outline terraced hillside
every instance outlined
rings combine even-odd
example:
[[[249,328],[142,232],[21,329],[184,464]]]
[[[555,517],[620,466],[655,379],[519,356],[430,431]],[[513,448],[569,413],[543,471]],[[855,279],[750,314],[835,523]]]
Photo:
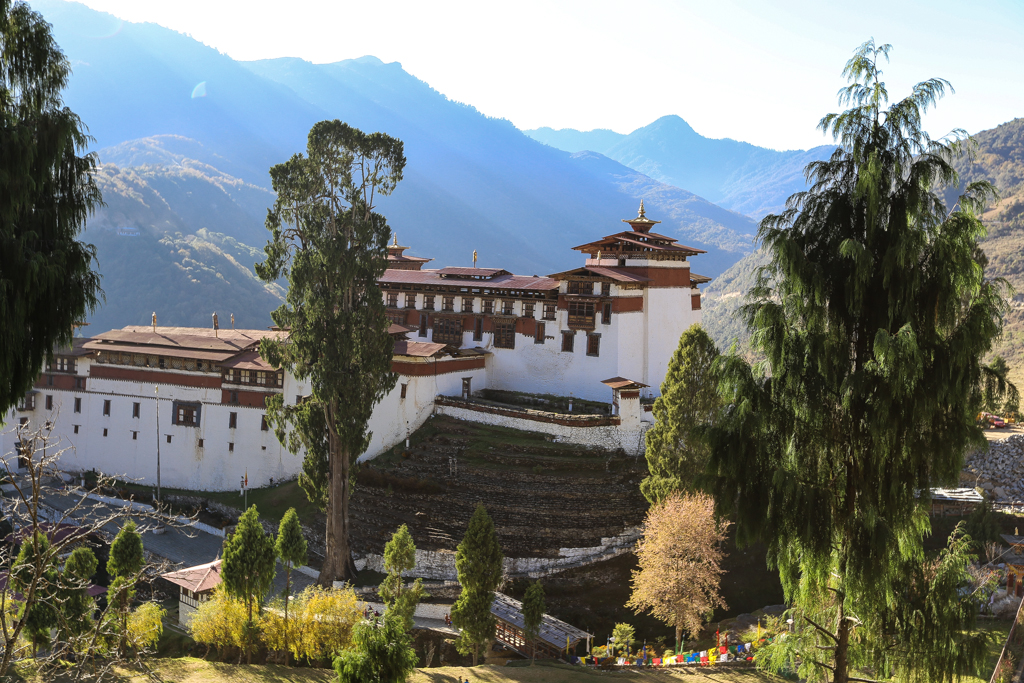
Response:
[[[358,552],[379,553],[398,525],[407,524],[419,549],[454,551],[477,504],[483,501],[493,519],[506,557],[557,557],[559,548],[600,546],[603,538],[619,535],[626,529],[640,524],[648,506],[637,486],[647,472],[644,459],[548,441],[544,435],[460,421],[437,415],[413,435],[409,451],[384,454],[358,470],[356,487],[350,511],[353,517],[353,548]]]

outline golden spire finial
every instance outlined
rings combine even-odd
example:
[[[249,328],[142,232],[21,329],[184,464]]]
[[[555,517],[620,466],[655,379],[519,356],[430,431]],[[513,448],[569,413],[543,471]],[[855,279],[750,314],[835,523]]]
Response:
[[[152,323],[153,331],[156,332],[157,324],[157,315],[154,311],[152,314]]]
[[[396,233],[393,233],[393,246],[398,246],[397,235]]]
[[[642,198],[641,200],[638,214],[638,218],[645,218],[645,213],[644,202]]]
[[[235,329],[235,319],[233,313],[232,313],[230,317],[232,329]]]
[[[602,258],[602,252],[600,249],[597,253],[597,260],[600,264],[600,262]]]
[[[477,266],[477,259],[478,257],[477,250],[474,249],[473,254],[473,267],[476,268]]]

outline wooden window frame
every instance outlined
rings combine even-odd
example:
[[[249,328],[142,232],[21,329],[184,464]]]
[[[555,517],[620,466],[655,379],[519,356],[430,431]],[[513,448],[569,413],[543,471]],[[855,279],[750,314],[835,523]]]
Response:
[[[502,315],[509,316],[514,315],[514,301],[510,300],[502,300]]]
[[[229,429],[237,429],[237,420],[238,412],[229,412]]]
[[[601,333],[589,333],[587,336],[587,351],[586,355],[590,357],[600,357],[600,347]]]
[[[423,310],[435,310],[435,295],[431,294],[429,295],[424,295],[424,301]]]
[[[575,330],[566,330],[562,332],[562,337],[561,352],[574,353],[574,348]]]
[[[594,301],[578,300],[570,300],[568,303],[568,328],[573,329],[591,330],[595,328],[596,308]]]
[[[111,399],[104,399],[103,403],[102,416],[110,416],[111,412]]]
[[[474,304],[475,297],[462,296],[462,313],[472,313]]]
[[[81,413],[82,404],[82,400],[79,396],[74,399],[74,406],[73,413]]]
[[[428,315],[424,313],[420,315],[418,335],[420,337],[427,337],[428,333]]]
[[[442,312],[446,312],[450,313],[455,312],[455,295],[449,296],[442,296]]]
[[[269,425],[267,421],[266,415],[261,415],[261,424],[260,429],[265,432],[269,430]]]
[[[523,307],[523,317],[528,318],[535,318],[535,304],[531,302],[524,302]]]
[[[601,282],[601,296],[607,297],[610,296],[610,291],[611,283],[607,282]]]
[[[473,340],[479,342],[483,340],[483,317],[476,317],[474,321]]]
[[[199,428],[201,420],[201,404],[194,402],[184,402],[174,401],[172,404],[172,424]]]
[[[132,417],[135,419],[139,419],[141,410],[141,402],[133,402],[133,408]]]
[[[570,280],[567,284],[567,294],[572,295],[581,295],[592,296],[594,293],[594,281],[588,281]]]
[[[416,305],[416,295],[413,293],[405,293],[405,309],[415,309]]]
[[[461,318],[444,316],[434,316],[432,341],[435,343],[442,343],[457,346],[461,346],[463,338],[463,327]]]
[[[487,315],[494,315],[494,299],[483,299],[482,312]]]
[[[408,384],[406,383],[401,383],[400,386],[400,399],[404,400],[407,396],[407,390]]]
[[[552,321],[556,320],[556,312],[557,308],[555,303],[543,303],[543,320]]]
[[[53,396],[48,394],[45,398],[45,404],[46,410],[53,410]]]
[[[510,349],[515,349],[516,325],[515,319],[496,319],[493,321],[494,333],[494,344],[495,348]]]
[[[612,316],[612,302],[606,302],[602,305],[601,312],[601,323],[604,325],[610,325]]]
[[[387,304],[386,304],[388,308],[398,308],[398,292],[388,292],[386,296],[387,296]]]
[[[534,338],[534,344],[545,344],[545,323],[542,321],[537,321]]]

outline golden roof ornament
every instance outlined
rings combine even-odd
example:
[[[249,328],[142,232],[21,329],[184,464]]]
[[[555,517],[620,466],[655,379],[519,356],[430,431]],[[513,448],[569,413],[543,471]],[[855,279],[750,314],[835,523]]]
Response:
[[[154,311],[152,314],[152,325],[154,333],[156,332],[157,324],[157,315]]]
[[[478,257],[477,250],[474,249],[473,254],[473,267],[476,268],[477,266],[477,259]]]
[[[397,233],[393,233],[393,246],[397,247],[398,245],[397,237]]]
[[[645,200],[641,199],[637,218],[645,218],[645,212],[644,201]]]
[[[652,220],[646,217],[645,210],[644,200],[641,199],[637,217],[632,219],[623,219],[623,221],[631,226],[634,232],[645,233],[649,232],[652,227],[661,222]]]
[[[233,313],[230,315],[231,325],[231,326],[234,331],[235,327],[235,319]]]

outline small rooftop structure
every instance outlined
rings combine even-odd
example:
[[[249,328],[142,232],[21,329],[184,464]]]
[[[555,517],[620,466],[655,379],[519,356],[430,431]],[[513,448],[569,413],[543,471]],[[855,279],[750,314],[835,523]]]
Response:
[[[625,378],[621,377],[614,377],[602,381],[601,383],[615,390],[637,390],[648,387],[648,385]]]
[[[501,593],[496,593],[491,608],[491,612],[497,619],[496,638],[504,644],[527,657],[532,656],[536,647],[536,658],[557,658],[567,649],[571,650],[582,641],[586,641],[588,652],[592,635],[547,614],[543,614],[536,645],[525,640],[525,622],[522,612],[522,602]]]
[[[969,514],[976,507],[984,502],[983,496],[973,488],[931,488],[930,492],[932,516],[948,516]]]
[[[214,561],[162,574],[160,577],[179,587],[179,625],[187,626],[198,608],[199,603],[206,601],[212,596],[213,592],[222,581],[221,571],[222,559],[218,559]]]
[[[404,270],[420,270],[424,264],[433,259],[421,257],[405,256],[403,252],[410,247],[398,245],[397,235],[394,235],[393,243],[387,247],[388,253],[387,261],[389,269]]]
[[[688,256],[706,253],[706,251],[679,244],[674,238],[651,232],[651,227],[660,222],[647,219],[642,199],[637,218],[622,220],[631,226],[632,231],[618,233],[590,243],[574,247],[574,250],[590,254],[593,259],[599,253],[609,258],[621,258],[630,256],[634,258],[680,258],[684,259]]]

